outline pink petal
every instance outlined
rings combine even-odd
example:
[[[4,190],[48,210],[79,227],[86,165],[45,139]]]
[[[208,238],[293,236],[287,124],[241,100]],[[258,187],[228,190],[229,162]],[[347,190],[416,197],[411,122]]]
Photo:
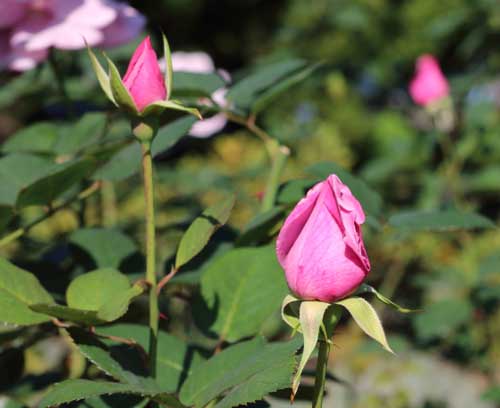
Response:
[[[134,53],[129,64],[127,71],[123,79],[123,83],[130,93],[139,111],[141,111],[147,106],[153,102],[167,99],[166,90],[163,76],[160,70],[156,54],[151,45],[150,37],[148,36],[143,40]]]

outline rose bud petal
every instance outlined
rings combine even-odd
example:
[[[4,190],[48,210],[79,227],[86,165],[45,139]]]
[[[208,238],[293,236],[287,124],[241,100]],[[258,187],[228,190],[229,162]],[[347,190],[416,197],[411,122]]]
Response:
[[[152,103],[158,101],[163,101],[167,99],[167,92],[164,78],[160,70],[156,54],[151,44],[149,35],[143,40],[134,53],[130,62],[126,73],[123,79],[123,83],[129,92],[136,105],[138,111],[142,111],[146,107]]]
[[[416,65],[416,73],[409,85],[409,93],[416,104],[425,106],[444,98],[449,95],[449,85],[447,80],[441,70],[438,61],[431,55],[423,55],[418,58]]]
[[[360,226],[365,220],[363,209],[358,201],[336,175],[331,175],[326,180],[316,184],[296,206],[286,220],[277,238],[277,258],[284,269],[289,288],[299,297],[306,300],[316,300],[331,302],[345,297],[353,292],[362,282],[370,270],[370,263],[364,245]]]

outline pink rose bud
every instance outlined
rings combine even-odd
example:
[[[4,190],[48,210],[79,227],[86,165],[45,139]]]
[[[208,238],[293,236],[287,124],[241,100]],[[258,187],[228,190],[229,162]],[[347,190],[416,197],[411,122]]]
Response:
[[[360,285],[370,270],[370,263],[364,245],[360,226],[365,220],[363,209],[358,201],[336,175],[330,175],[326,180],[316,184],[296,206],[286,220],[277,238],[277,258],[284,269],[289,288],[301,299],[331,302],[346,297]]]
[[[449,94],[449,86],[447,81],[440,68],[438,61],[431,55],[426,54],[419,57],[416,64],[416,73],[411,82],[409,88],[410,95],[416,104],[425,106],[448,96]]]
[[[158,101],[163,101],[167,99],[167,92],[165,84],[165,80],[160,69],[157,56],[151,44],[149,35],[143,40],[134,53],[130,62],[126,73],[123,79],[123,84],[129,92],[132,97],[139,112],[152,103]]]

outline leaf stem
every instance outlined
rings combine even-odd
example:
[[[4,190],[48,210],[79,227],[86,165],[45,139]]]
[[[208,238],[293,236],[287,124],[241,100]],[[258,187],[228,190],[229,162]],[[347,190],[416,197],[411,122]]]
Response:
[[[77,201],[82,201],[86,199],[98,190],[101,186],[100,182],[96,181],[86,189],[62,202],[61,204],[54,206],[50,206],[47,212],[23,226],[17,229],[4,237],[0,241],[0,248],[19,238],[31,230],[35,226],[52,216],[53,214]]]
[[[149,323],[150,329],[149,356],[150,368],[152,377],[156,378],[157,348],[157,342],[159,323],[159,313],[157,287],[155,245],[155,222],[154,199],[153,167],[150,141],[141,141],[145,205],[146,237],[146,280],[150,286],[149,295]]]
[[[312,407],[315,408],[322,408],[323,398],[326,379],[327,370],[328,366],[328,359],[330,351],[330,343],[326,340],[319,340],[319,349],[317,362],[316,367],[315,382],[313,394]]]

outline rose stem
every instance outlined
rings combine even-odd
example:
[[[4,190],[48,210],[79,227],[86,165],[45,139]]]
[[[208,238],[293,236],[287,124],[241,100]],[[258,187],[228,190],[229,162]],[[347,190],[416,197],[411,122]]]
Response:
[[[142,160],[144,187],[145,201],[146,237],[146,281],[150,284],[149,297],[149,318],[150,332],[149,351],[150,367],[152,378],[156,377],[156,369],[157,341],[159,322],[159,314],[157,288],[156,266],[155,247],[155,223],[154,202],[153,169],[151,149],[151,141],[144,141],[141,143],[142,149]]]

